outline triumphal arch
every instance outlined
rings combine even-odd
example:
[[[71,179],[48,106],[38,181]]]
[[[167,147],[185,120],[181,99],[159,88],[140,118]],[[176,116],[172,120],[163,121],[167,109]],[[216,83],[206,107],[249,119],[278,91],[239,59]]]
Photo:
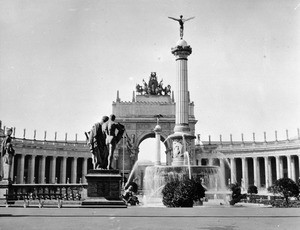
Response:
[[[134,164],[138,159],[139,151],[139,146],[143,140],[155,137],[154,129],[158,122],[162,129],[161,136],[161,140],[164,144],[166,148],[166,152],[162,153],[162,157],[166,157],[166,163],[171,165],[172,159],[172,146],[171,140],[167,139],[170,134],[174,133],[175,119],[175,107],[174,94],[170,85],[164,86],[163,80],[158,81],[158,77],[156,72],[152,72],[146,82],[143,78],[142,84],[136,84],[136,89],[133,93],[132,101],[122,101],[118,91],[116,100],[112,105],[112,111],[116,116],[116,120],[124,125],[126,129],[126,137],[124,141],[120,141],[114,154],[115,162],[114,160],[115,167],[121,169],[125,167],[125,172],[129,172]],[[194,115],[194,103],[189,101],[189,123],[192,133],[194,133],[196,121]],[[155,146],[153,146],[153,154],[155,154]],[[124,155],[124,166],[123,165],[123,153]]]

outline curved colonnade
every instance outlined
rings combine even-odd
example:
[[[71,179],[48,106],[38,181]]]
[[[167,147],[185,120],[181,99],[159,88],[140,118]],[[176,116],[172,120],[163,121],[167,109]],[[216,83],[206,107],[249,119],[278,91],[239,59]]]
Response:
[[[215,144],[217,143],[209,143],[202,146],[196,146],[196,157],[198,165],[216,165],[220,166],[220,171],[226,185],[237,182],[247,189],[249,185],[254,185],[261,189],[265,189],[272,185],[276,180],[285,177],[291,178],[292,180],[297,181],[300,176],[300,139],[299,139],[281,141],[248,143],[243,142]]]

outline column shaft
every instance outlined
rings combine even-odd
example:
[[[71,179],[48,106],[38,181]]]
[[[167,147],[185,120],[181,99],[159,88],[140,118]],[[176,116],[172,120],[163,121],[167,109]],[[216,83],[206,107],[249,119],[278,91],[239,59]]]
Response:
[[[66,173],[67,159],[66,157],[62,157],[61,161],[60,174],[60,179],[59,183],[61,184],[65,184],[66,182]]]
[[[77,157],[73,157],[72,161],[71,172],[71,183],[74,183],[74,185],[77,181]]]
[[[43,184],[46,183],[45,178],[45,170],[46,160],[46,156],[41,156],[39,163],[39,184]]]
[[[176,102],[176,124],[188,124],[188,111],[189,113],[188,104],[188,93],[187,66],[187,60],[184,60],[180,59],[182,60],[177,60],[177,81]]]
[[[268,167],[268,157],[264,157],[264,161],[265,171],[265,188],[267,189],[269,186],[269,174],[268,170],[269,172]]]
[[[287,157],[287,168],[288,178],[291,178],[292,177],[291,172],[291,156],[289,155],[285,156]]]
[[[279,174],[280,176],[278,177],[283,178],[284,177],[283,168],[283,158],[281,157],[279,157]]]
[[[268,170],[269,176],[268,174],[269,184],[267,185],[271,186],[273,184],[272,177],[272,165],[271,161],[272,163],[271,158],[269,158],[268,161]]]
[[[248,187],[248,165],[247,160],[244,156],[242,159],[242,175],[244,183],[244,189],[247,189]]]
[[[20,156],[19,154],[18,165],[17,179],[17,183],[19,184],[21,184],[25,183],[24,180],[24,171],[25,159],[25,155],[21,154]]]
[[[49,182],[53,184],[55,183],[56,175],[56,161],[57,157],[56,156],[52,156],[51,160],[50,161],[50,175]]]
[[[258,168],[257,159],[258,161],[257,157],[253,157],[253,169],[254,181],[254,185],[257,187],[261,186],[258,184],[258,171],[257,173],[258,169],[257,171]]]
[[[86,183],[87,181],[86,182],[86,177],[85,177],[87,174],[87,170],[88,158],[83,158],[82,165],[82,183]]]
[[[156,144],[156,154],[155,165],[161,165],[161,159],[160,144],[160,134],[159,132],[155,132]]]
[[[230,161],[231,175],[231,181],[232,185],[234,183],[236,183],[236,165],[235,158],[231,158]]]
[[[280,173],[281,175],[280,168],[280,156],[276,156],[275,158],[276,162],[276,178],[277,180],[281,178],[281,177]]]
[[[295,161],[293,156],[291,156],[291,179],[294,181],[296,181],[295,168]]]
[[[28,175],[28,183],[33,184],[35,183],[34,179],[35,171],[35,160],[36,156],[35,155],[31,155],[29,162],[28,169],[29,170]]]

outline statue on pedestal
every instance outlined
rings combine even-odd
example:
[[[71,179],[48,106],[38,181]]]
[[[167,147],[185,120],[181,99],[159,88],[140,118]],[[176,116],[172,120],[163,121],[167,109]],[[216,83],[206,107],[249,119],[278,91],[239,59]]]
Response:
[[[86,133],[87,141],[90,148],[90,152],[92,153],[93,163],[93,168],[95,169],[99,168],[103,169],[107,167],[107,161],[108,151],[105,140],[106,140],[106,134],[104,128],[105,125],[109,119],[107,116],[103,116],[101,122],[97,123],[94,125],[89,133]]]
[[[112,169],[112,164],[114,149],[115,151],[116,146],[121,139],[125,131],[125,127],[122,124],[115,122],[115,115],[112,114],[109,119],[107,123],[105,123],[104,128],[106,135],[106,145],[108,150],[107,165],[106,169]]]
[[[2,180],[6,180],[10,181],[11,179],[11,175],[10,174],[12,162],[15,152],[15,151],[13,148],[11,134],[12,136],[12,128],[7,128],[6,132],[6,136],[3,140],[1,144],[1,173]]]

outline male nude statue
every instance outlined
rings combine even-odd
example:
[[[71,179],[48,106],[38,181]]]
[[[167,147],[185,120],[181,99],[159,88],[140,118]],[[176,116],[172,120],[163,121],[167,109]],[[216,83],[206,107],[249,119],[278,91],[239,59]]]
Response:
[[[125,128],[122,124],[118,123],[115,122],[115,115],[112,114],[109,119],[109,120],[105,125],[103,128],[105,129],[106,135],[106,143],[108,151],[108,155],[107,160],[108,160],[107,165],[107,169],[112,169],[112,164],[114,149],[115,151],[116,146],[122,137],[125,130]]]
[[[105,124],[108,120],[109,119],[107,116],[103,116],[102,120],[94,125],[89,133],[89,137],[88,142],[93,157],[93,161],[94,169],[100,168],[103,169],[107,167],[107,162],[108,150],[105,142],[106,138],[106,134],[103,129],[103,128]]]

